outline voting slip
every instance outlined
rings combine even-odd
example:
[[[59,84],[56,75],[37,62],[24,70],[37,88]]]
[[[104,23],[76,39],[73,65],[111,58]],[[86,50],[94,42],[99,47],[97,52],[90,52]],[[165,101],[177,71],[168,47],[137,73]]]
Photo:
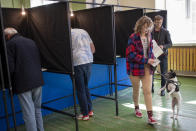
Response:
[[[153,46],[153,53],[156,58],[157,58],[164,53],[162,49],[160,48],[155,40],[152,40]]]
[[[155,59],[155,62],[151,65],[154,67],[156,67],[160,62],[160,60],[159,59]]]

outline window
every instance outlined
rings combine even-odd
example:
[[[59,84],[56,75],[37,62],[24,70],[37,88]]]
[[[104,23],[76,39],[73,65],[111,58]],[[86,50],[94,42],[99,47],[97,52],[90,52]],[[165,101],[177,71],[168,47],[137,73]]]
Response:
[[[166,0],[166,8],[168,12],[168,17],[167,15],[168,21],[168,29],[170,32],[172,40],[174,44],[181,44],[188,43],[192,44],[192,43],[196,44],[196,0]]]

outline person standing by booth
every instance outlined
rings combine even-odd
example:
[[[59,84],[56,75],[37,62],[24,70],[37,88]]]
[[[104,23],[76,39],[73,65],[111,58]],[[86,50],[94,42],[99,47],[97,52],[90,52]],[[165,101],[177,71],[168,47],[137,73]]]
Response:
[[[6,40],[7,51],[8,57],[9,69],[11,76],[12,84],[13,88],[13,92],[18,95],[18,97],[22,111],[26,129],[26,131],[44,131],[42,116],[41,109],[42,87],[43,83],[44,85],[42,74],[40,60],[40,56],[39,51],[34,41],[30,39],[24,37],[18,34],[17,30],[13,28],[9,27],[4,30],[4,32]]]
[[[126,49],[126,58],[127,72],[130,77],[132,83],[133,89],[133,99],[135,107],[135,113],[136,117],[140,118],[143,116],[142,113],[139,108],[139,101],[140,85],[140,81],[142,82],[142,86],[144,97],[146,107],[148,116],[148,123],[150,124],[154,124],[158,122],[153,118],[152,103],[152,92],[151,94],[152,80],[153,71],[151,65],[155,62],[154,57],[152,50],[153,46],[151,36],[151,31],[153,26],[153,22],[152,21],[149,17],[145,16],[144,16],[137,20],[137,21],[134,28],[134,33],[130,35],[129,39],[128,40],[128,45]]]
[[[159,15],[158,15],[154,17],[154,30],[152,32],[152,38],[156,41],[159,46],[163,51],[164,52],[161,56],[160,55],[158,59],[160,60],[160,66],[161,74],[163,74],[167,73],[168,69],[168,47],[169,49],[172,45],[172,41],[171,40],[169,31],[164,28],[163,27],[162,25],[163,21],[163,17]],[[164,77],[162,75],[161,77],[161,89],[166,83],[166,81]],[[164,89],[161,93],[161,96],[165,96],[165,92]],[[154,83],[152,83],[152,92],[154,92]],[[154,82],[154,77],[153,80]]]
[[[88,87],[88,83],[90,76],[91,72],[91,68],[93,61],[93,53],[95,53],[95,48],[93,43],[89,35],[85,30],[81,29],[78,29],[74,28],[76,29],[71,29],[72,41],[73,60],[74,66],[75,77],[76,81],[76,85],[77,95],[79,103],[81,113],[77,118],[85,121],[90,119],[88,118],[93,116],[92,105],[91,96]]]

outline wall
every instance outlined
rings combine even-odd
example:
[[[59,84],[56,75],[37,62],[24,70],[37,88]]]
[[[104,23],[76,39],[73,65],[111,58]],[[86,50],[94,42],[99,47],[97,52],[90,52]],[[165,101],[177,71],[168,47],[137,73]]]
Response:
[[[120,0],[120,5],[131,6],[137,7],[148,8],[155,8],[155,0]]]
[[[86,8],[86,4],[83,4],[71,3],[71,6],[72,10],[75,10],[73,11],[77,10],[81,10]],[[86,0],[71,0],[74,1],[86,2]]]
[[[15,8],[21,8],[22,6],[21,0],[0,0],[1,1],[1,5],[2,7]],[[23,2],[23,4],[25,8],[29,8],[30,6],[30,0],[22,0]]]
[[[39,0],[29,0],[31,1],[30,4],[31,2],[31,7],[33,7],[47,4],[55,3],[57,1],[53,1]],[[72,10],[79,10],[87,8],[86,7],[86,5],[85,4],[81,4],[71,3],[70,6],[71,4],[70,8],[71,6]],[[71,0],[73,1],[86,2],[86,0]]]

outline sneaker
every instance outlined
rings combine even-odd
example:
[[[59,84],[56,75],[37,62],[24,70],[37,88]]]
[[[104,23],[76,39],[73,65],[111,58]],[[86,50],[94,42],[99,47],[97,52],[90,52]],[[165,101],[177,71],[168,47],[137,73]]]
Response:
[[[89,115],[85,115],[87,116],[83,116],[82,120],[85,121],[89,120]]]
[[[149,117],[148,120],[148,124],[152,124],[151,125],[158,123],[157,122],[153,117]]]
[[[136,109],[135,112],[136,117],[141,118],[142,118],[142,114],[140,110],[138,109]]]
[[[83,118],[83,114],[79,114],[77,117],[78,120],[82,120]]]
[[[94,115],[93,111],[90,111],[88,115],[90,116],[88,117],[92,117]]]

